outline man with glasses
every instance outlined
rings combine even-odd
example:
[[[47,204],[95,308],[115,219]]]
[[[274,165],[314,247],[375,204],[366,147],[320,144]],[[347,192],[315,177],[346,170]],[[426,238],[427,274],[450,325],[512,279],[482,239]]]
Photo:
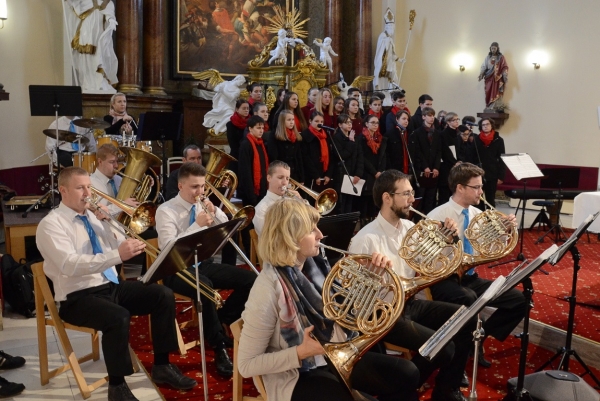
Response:
[[[443,221],[447,218],[457,222],[458,229],[457,235],[463,242],[463,250],[470,255],[474,253],[471,245],[465,237],[464,232],[469,223],[482,211],[474,206],[480,203],[480,198],[483,193],[483,180],[484,170],[470,163],[461,163],[451,169],[449,179],[452,196],[448,202],[431,211],[428,215],[431,219]],[[522,293],[516,289],[512,289],[487,305],[498,309],[484,322],[485,338],[490,335],[500,341],[504,341],[525,315],[526,307],[526,300]],[[434,300],[449,302],[464,305],[470,305],[485,292],[493,281],[480,278],[473,268],[460,277],[456,273],[445,280],[433,285],[431,291]],[[488,367],[492,364],[483,358],[483,341],[478,364],[484,367]],[[507,217],[513,224],[517,220],[512,214]]]
[[[391,260],[393,269],[400,277],[411,278],[415,276],[415,271],[399,256],[398,252],[407,233],[414,225],[408,218],[415,193],[410,183],[410,176],[393,169],[384,171],[376,180],[373,189],[373,196],[376,206],[380,208],[380,212],[376,219],[361,229],[353,239],[349,247],[350,252],[364,254],[381,253]],[[454,337],[452,341],[430,362],[417,353],[411,361],[420,369],[420,387],[436,369],[440,368],[432,395],[433,401],[459,401],[466,400],[459,388],[468,386],[468,380],[464,375],[464,370],[471,347],[472,332],[475,326],[475,321],[467,323]],[[412,297],[406,301],[403,313],[389,333],[384,337],[384,341],[416,351],[420,348],[422,344],[458,310],[459,305],[443,302],[423,300]],[[452,231],[457,231],[456,223],[447,218],[443,226]]]

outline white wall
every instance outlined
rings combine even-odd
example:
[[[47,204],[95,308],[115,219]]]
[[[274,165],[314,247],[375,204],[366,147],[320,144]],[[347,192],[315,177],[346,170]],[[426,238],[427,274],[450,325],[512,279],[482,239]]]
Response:
[[[600,167],[600,133],[597,108],[600,104],[600,80],[596,76],[600,62],[597,42],[600,37],[600,25],[597,20],[600,13],[600,1],[584,0],[575,3],[562,0],[509,0],[500,3],[487,0],[405,0],[396,2],[396,50],[402,57],[407,42],[408,34],[408,13],[412,8],[417,12],[401,84],[406,91],[411,111],[418,107],[417,97],[426,92],[434,98],[434,109],[458,112],[460,117],[484,111],[484,83],[477,81],[480,66],[492,42],[497,41],[509,64],[509,80],[504,98],[510,107],[510,117],[500,130],[505,140],[507,152],[528,152],[537,163],[593,166]],[[382,31],[385,6],[392,1],[373,1],[373,55],[378,36]],[[534,50],[547,51],[548,61],[535,71],[527,57]],[[462,74],[452,60],[459,53],[464,53],[472,58],[472,63]]]
[[[62,0],[7,0],[8,18],[0,32],[0,82],[5,86],[4,90],[10,93],[10,101],[0,101],[0,169],[27,166],[33,158],[44,152],[45,137],[42,132],[53,120],[49,117],[31,117],[30,112],[28,87],[33,84],[50,85],[64,85],[63,38],[63,23]],[[47,164],[48,159],[44,157],[32,164]]]

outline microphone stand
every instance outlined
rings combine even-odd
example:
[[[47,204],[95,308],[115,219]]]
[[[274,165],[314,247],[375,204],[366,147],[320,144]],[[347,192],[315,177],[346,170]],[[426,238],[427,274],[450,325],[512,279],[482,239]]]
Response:
[[[414,166],[408,145],[407,137],[408,133],[407,133],[406,129],[397,124],[395,125],[400,129],[401,133],[401,138],[403,145],[406,149],[409,160],[409,169],[412,170],[413,175],[415,179],[415,186],[416,188],[420,188],[420,183],[419,185],[418,179]]]
[[[344,170],[347,176],[350,177],[350,175],[346,167],[345,162],[342,158],[330,132],[329,131],[333,128],[329,128],[327,127],[323,126],[321,127],[327,131],[330,138],[332,144],[340,160]],[[358,191],[351,179],[349,178],[351,186],[352,184],[353,192],[358,195]]]

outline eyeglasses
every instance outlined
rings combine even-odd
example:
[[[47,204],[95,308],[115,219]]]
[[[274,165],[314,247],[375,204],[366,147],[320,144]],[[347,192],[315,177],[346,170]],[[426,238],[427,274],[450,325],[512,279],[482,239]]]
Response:
[[[489,123],[483,123],[482,126],[491,126],[491,124]]]
[[[451,120],[449,121],[460,121],[460,118],[455,118]]]
[[[466,184],[464,184],[464,186],[474,189],[477,191],[482,189],[483,187],[483,185],[479,185],[473,186]]]
[[[369,124],[375,125],[379,125],[379,122],[375,121],[371,121],[373,122],[369,122]]]
[[[394,195],[399,195],[403,197],[414,197],[415,193],[415,191],[413,190],[409,191],[401,192],[400,193],[390,192],[389,194],[393,196]]]

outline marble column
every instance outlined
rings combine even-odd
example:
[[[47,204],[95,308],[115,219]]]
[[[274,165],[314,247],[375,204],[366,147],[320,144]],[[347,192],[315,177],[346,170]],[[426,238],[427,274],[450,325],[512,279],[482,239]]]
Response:
[[[327,80],[328,83],[334,82],[339,79],[340,67],[340,59],[342,50],[341,43],[342,5],[342,0],[325,0],[325,22],[324,37],[330,37],[332,40],[332,48],[338,55],[338,57],[332,57],[332,64],[333,72],[328,75]]]
[[[355,66],[355,77],[359,75],[366,76],[372,75],[374,69],[373,64],[373,60],[371,55],[372,31],[372,14],[371,10],[372,6],[372,0],[356,0],[356,6],[355,23],[356,29],[355,54],[356,59]]]
[[[142,14],[142,0],[120,0],[116,2],[115,14],[118,24],[116,32],[116,52],[119,65],[117,74],[119,81],[118,90],[126,94],[142,94],[141,89],[141,80],[140,27],[139,18]]]
[[[144,11],[143,14],[143,90],[145,94],[157,96],[167,96],[163,86],[163,75],[165,55],[164,56],[165,26],[165,20],[166,16],[165,3],[163,0],[143,0]]]

